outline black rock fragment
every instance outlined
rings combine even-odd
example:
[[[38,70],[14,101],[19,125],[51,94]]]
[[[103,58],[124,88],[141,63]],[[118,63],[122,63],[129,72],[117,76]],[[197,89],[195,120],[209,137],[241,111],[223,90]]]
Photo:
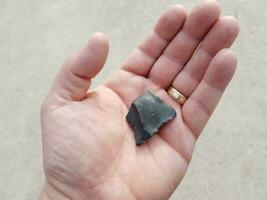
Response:
[[[176,111],[162,100],[147,90],[143,95],[139,97],[132,103],[126,118],[128,122],[134,131],[137,145],[141,145],[145,143],[148,139],[158,132],[159,128],[164,124],[176,117]]]

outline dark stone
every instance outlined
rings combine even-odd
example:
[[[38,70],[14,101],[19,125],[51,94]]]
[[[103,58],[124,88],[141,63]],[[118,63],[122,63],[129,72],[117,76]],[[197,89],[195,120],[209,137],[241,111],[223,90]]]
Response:
[[[134,131],[137,145],[141,145],[145,143],[148,139],[158,132],[159,128],[164,124],[176,117],[176,111],[162,100],[147,90],[143,95],[139,97],[132,103],[126,118],[128,122]]]

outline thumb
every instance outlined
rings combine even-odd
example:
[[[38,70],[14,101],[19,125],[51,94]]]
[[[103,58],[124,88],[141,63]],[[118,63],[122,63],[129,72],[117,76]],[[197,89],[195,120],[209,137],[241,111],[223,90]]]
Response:
[[[91,79],[95,77],[100,71],[103,67],[106,61],[108,55],[109,47],[109,43],[108,38],[105,34],[101,33],[95,33],[90,39],[87,45],[82,49],[78,53],[68,60],[65,63],[62,67],[55,80],[51,89],[51,95],[60,97],[66,100],[80,100],[84,98],[87,93],[91,83]]]

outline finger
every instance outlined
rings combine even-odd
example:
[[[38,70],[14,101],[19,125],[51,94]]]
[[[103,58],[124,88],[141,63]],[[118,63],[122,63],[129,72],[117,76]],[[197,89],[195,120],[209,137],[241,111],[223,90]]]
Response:
[[[95,77],[104,65],[108,54],[109,45],[107,36],[101,33],[95,33],[91,38],[88,43],[86,47],[81,50],[74,56],[71,59],[67,60],[58,74],[54,82],[51,92],[64,99],[69,100],[79,100],[83,99],[87,92],[90,86],[91,79]]]
[[[202,43],[190,60],[187,64],[174,80],[172,84],[174,88],[175,88],[183,94],[188,97],[189,97],[198,85],[205,73],[209,64],[214,56],[222,49],[231,47],[239,32],[239,27],[238,23],[236,19],[232,17],[223,17],[219,19],[204,39]]]
[[[143,76],[147,76],[148,72],[149,72],[151,67],[172,39],[182,27],[187,16],[186,11],[183,7],[179,5],[175,5],[168,9],[159,19],[155,26],[153,31],[150,35],[140,46],[135,49],[122,65],[122,69],[133,73],[139,75]]]
[[[213,59],[210,64],[206,73],[202,80],[196,89],[190,97],[186,102],[182,108],[182,112],[184,121],[188,128],[193,132],[195,136],[199,136],[204,127],[219,101],[226,87],[230,81],[234,73],[236,68],[237,62],[236,56],[228,49],[224,49],[219,52]]]
[[[220,13],[220,6],[218,1],[212,0],[203,1],[193,9],[191,13],[186,20],[183,28],[176,36],[168,46],[152,68],[149,74],[149,78],[155,83],[164,88],[168,87],[178,73],[184,66],[197,48],[202,40],[209,30],[219,17]]]

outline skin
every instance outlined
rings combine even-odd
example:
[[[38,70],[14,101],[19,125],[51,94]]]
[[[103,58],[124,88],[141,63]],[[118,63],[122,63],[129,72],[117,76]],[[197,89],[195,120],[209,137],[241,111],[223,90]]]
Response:
[[[235,70],[237,62],[236,56],[229,49],[239,32],[238,20],[228,16],[220,16],[220,5],[216,0],[201,1],[189,14],[182,6],[176,5],[168,9],[159,19],[151,33],[129,56],[123,63],[121,68],[108,80],[94,89],[90,89],[91,80],[97,75],[104,65],[107,58],[109,45],[107,36],[101,33],[94,34],[86,46],[74,56],[66,61],[57,76],[42,106],[42,128],[44,169],[46,177],[45,187],[41,198],[52,200],[124,199],[131,200],[164,200],[169,198],[184,177],[191,159],[195,143],[219,101]],[[157,135],[141,146],[136,146],[133,132],[125,119],[131,102],[142,94],[145,90],[149,90],[164,100],[176,110],[177,116],[174,120],[162,127]],[[189,98],[182,107],[167,94],[166,90],[171,84]]]

